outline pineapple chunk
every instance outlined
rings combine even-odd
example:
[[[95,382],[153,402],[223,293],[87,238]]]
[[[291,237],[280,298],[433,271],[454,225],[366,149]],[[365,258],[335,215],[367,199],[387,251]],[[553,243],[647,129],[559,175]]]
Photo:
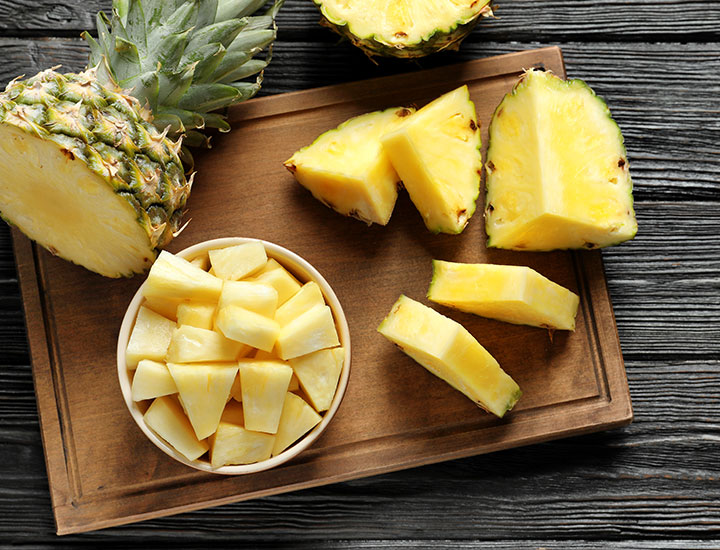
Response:
[[[193,265],[185,259],[175,256],[166,251],[162,251],[153,265],[143,286],[143,293],[145,297],[152,297],[205,302],[213,302],[218,300],[222,287],[222,280]]]
[[[178,325],[186,325],[209,330],[213,328],[213,323],[216,307],[215,303],[184,302],[177,305],[177,321]]]
[[[219,310],[216,321],[218,328],[227,338],[268,352],[273,349],[280,330],[278,323],[272,319],[235,305],[228,305]]]
[[[297,293],[301,289],[301,285],[293,275],[273,259],[268,261],[268,269],[249,280],[271,285],[275,288],[278,294],[278,306],[280,306]]]
[[[474,105],[470,98],[467,86],[463,86],[436,99],[408,118],[402,126],[382,137],[383,146],[404,184],[412,201],[420,213],[427,228],[434,233],[440,232],[454,234],[462,232],[474,212],[479,191],[482,162],[480,150],[481,138]]]
[[[179,404],[173,397],[165,396],[155,399],[144,415],[145,424],[186,458],[191,461],[195,460],[204,454],[209,448],[207,441],[201,441],[197,438],[190,422]]]
[[[323,348],[334,347],[340,345],[331,309],[326,305],[318,305],[302,314],[281,328],[276,345],[276,350],[281,359],[286,360],[313,352]]]
[[[135,369],[141,359],[148,359],[160,361],[164,359],[172,338],[176,323],[141,305],[128,342],[126,353],[126,361],[129,369]]]
[[[277,309],[278,293],[274,287],[268,284],[246,281],[225,281],[220,297],[217,309],[221,309],[228,305],[236,305],[269,318],[273,318]]]
[[[166,365],[162,363],[145,359],[140,361],[133,376],[131,394],[133,401],[140,401],[177,393],[177,387]]]
[[[210,460],[212,467],[216,468],[226,465],[249,464],[262,461],[270,458],[276,437],[270,434],[247,430],[243,426],[243,413],[241,404],[230,403],[223,414],[216,432],[209,438],[210,444]]]
[[[245,429],[264,432],[273,434],[277,431],[284,401],[293,372],[289,366],[281,361],[240,360],[239,369],[241,382],[243,407],[245,418]]]
[[[317,305],[325,305],[324,297],[317,283],[313,281],[309,281],[291,298],[275,311],[275,319],[282,327],[306,311]]]
[[[238,366],[234,364],[180,364],[168,363],[167,367],[177,387],[183,406],[198,439],[203,439],[211,435],[217,428],[219,422],[233,383],[238,371]]]
[[[500,417],[513,407],[521,395],[521,391],[512,378],[503,371],[497,362],[464,327],[430,308],[405,296],[401,295],[378,328],[379,332],[422,366],[464,394],[482,408]]]
[[[177,322],[177,307],[183,301],[175,299],[169,299],[158,297],[146,297],[143,304],[145,306],[166,318]]]
[[[272,451],[272,456],[278,455],[314,427],[322,420],[321,416],[300,397],[291,393],[286,393],[281,415]]]
[[[242,244],[209,251],[208,253],[211,265],[216,276],[222,279],[229,280],[237,280],[252,274],[262,268],[266,263],[268,258],[263,244],[259,242],[250,242]]]
[[[166,357],[168,362],[181,363],[216,361],[233,361],[250,351],[250,347],[229,339],[215,331],[183,325],[175,330],[168,348]]]
[[[633,209],[632,186],[622,134],[604,102],[581,80],[564,81],[551,73],[530,69],[499,105],[491,121],[487,159],[486,229],[488,237],[488,246],[520,250],[545,250],[575,248],[596,248],[620,243],[634,237],[637,225]]]
[[[397,126],[399,122],[413,113],[414,109],[396,107],[387,110],[367,113],[346,121],[336,128],[321,135],[310,145],[296,152],[284,165],[292,172],[299,183],[310,191],[316,199],[341,214],[354,217],[369,224],[374,223],[386,225],[390,219],[397,197],[397,187],[400,180],[380,142],[380,137]]]
[[[210,265],[209,258],[207,254],[202,254],[204,255],[197,256],[189,260],[191,264],[207,272]]]
[[[329,409],[335,393],[342,369],[345,351],[343,347],[324,349],[292,359],[289,362],[303,389],[316,411],[321,412]]]
[[[552,329],[574,330],[579,298],[576,294],[553,282],[528,267],[485,264],[465,264],[433,260],[433,276],[427,296],[432,301],[467,312],[512,323],[529,325]]]

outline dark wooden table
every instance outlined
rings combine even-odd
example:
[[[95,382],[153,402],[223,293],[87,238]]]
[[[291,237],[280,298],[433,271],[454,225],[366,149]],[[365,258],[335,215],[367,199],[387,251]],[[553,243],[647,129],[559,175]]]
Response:
[[[613,1],[508,0],[500,6],[499,19],[481,23],[456,53],[439,54],[416,63],[382,60],[376,67],[357,50],[317,24],[318,14],[309,0],[288,0],[279,18],[279,37],[262,94],[272,94],[423,68],[548,45],[562,47],[569,77],[583,78],[606,99],[625,136],[634,181],[639,233],[632,242],[603,251],[635,412],[635,422],[625,429],[497,453],[79,535],[55,536],[16,271],[8,227],[0,224],[0,547],[150,547],[419,548],[720,548],[720,43],[720,3],[713,0]],[[109,8],[110,1],[0,0],[0,83],[57,64],[76,71],[85,66],[87,50],[79,31],[94,28],[94,12]]]

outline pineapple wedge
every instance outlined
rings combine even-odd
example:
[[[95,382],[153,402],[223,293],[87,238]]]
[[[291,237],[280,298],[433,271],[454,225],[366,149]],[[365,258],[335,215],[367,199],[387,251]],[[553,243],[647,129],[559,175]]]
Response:
[[[167,361],[177,363],[211,362],[233,361],[250,352],[250,347],[227,338],[215,331],[184,325],[177,328],[173,334],[166,356]]]
[[[300,397],[291,393],[286,393],[281,415],[272,451],[272,456],[278,455],[318,424],[322,421],[322,417]]]
[[[465,264],[433,260],[433,276],[427,296],[432,301],[467,312],[511,323],[528,325],[551,329],[574,330],[579,298],[576,294],[549,280],[530,268],[523,266],[480,264]]]
[[[146,425],[186,458],[191,461],[196,460],[210,448],[205,440],[198,440],[191,424],[177,400],[170,396],[156,398],[143,416]]]
[[[501,417],[514,406],[521,395],[520,389],[513,379],[503,371],[497,362],[464,327],[430,308],[405,296],[401,295],[378,328],[379,332],[422,366],[464,394],[479,406],[489,412]]]
[[[177,305],[177,325],[186,325],[209,330],[213,328],[213,320],[215,315],[216,307],[216,303],[183,302]]]
[[[218,305],[218,310],[230,305],[235,305],[254,312],[269,318],[273,318],[277,309],[278,297],[278,293],[275,287],[268,284],[248,281],[225,281],[223,286]]]
[[[474,105],[470,98],[467,86],[463,86],[436,99],[412,115],[398,128],[383,135],[381,139],[384,149],[401,178],[413,203],[420,213],[426,226],[432,233],[461,233],[474,213],[479,192],[482,163],[480,150],[481,138]]]
[[[203,439],[215,432],[226,404],[230,391],[238,370],[237,364],[218,363],[212,364],[180,364],[168,363],[167,367],[177,387],[182,404],[198,439]]]
[[[637,225],[633,209],[632,186],[622,134],[604,102],[581,80],[565,81],[549,73],[530,69],[499,105],[491,120],[487,161],[486,228],[489,246],[519,250],[546,250],[576,248],[596,248],[620,243],[635,236]]]
[[[246,280],[263,283],[274,287],[278,294],[278,307],[283,304],[292,297],[300,290],[302,286],[296,278],[287,270],[273,259],[269,259],[265,268],[257,275]]]
[[[340,345],[330,306],[324,305],[318,305],[302,314],[281,328],[275,347],[278,354],[284,361],[322,349]]]
[[[250,242],[237,245],[208,251],[210,262],[216,276],[222,279],[229,280],[238,280],[251,274],[259,270],[265,266],[268,258],[263,244],[259,242]]]
[[[243,410],[245,417],[245,429],[275,434],[278,428],[284,401],[293,372],[290,366],[281,361],[240,360],[239,371],[241,382]]]
[[[141,306],[128,342],[126,353],[126,361],[129,369],[135,369],[141,359],[148,359],[162,361],[165,357],[176,327],[176,323],[162,316],[145,306]]]
[[[132,381],[131,394],[133,401],[140,401],[177,393],[177,387],[167,367],[164,363],[144,359],[139,362]]]
[[[228,305],[219,310],[216,321],[218,329],[228,338],[237,342],[265,351],[272,351],[281,328],[275,320],[235,305]]]
[[[274,314],[274,318],[282,327],[306,311],[318,305],[325,305],[324,297],[318,284],[313,281],[310,281],[303,285],[301,289],[291,298],[284,303]]]
[[[181,301],[176,299],[168,299],[160,297],[146,297],[143,305],[170,320],[177,321],[177,308]]]
[[[309,190],[315,198],[340,214],[353,217],[370,224],[375,223],[386,225],[390,219],[397,197],[397,187],[400,179],[381,146],[380,137],[393,129],[406,117],[413,113],[415,109],[395,107],[386,110],[368,113],[349,119],[336,128],[321,135],[310,145],[298,151],[284,164],[294,175],[300,184]]]
[[[152,297],[204,302],[213,302],[218,300],[223,285],[222,280],[214,276],[185,260],[166,251],[162,251],[153,265],[143,286],[143,293],[145,297]]]
[[[270,434],[247,430],[243,426],[243,410],[240,404],[230,403],[223,414],[216,432],[209,438],[210,446],[210,460],[212,467],[217,468],[221,466],[232,464],[250,464],[270,458],[276,437]]]
[[[336,390],[342,369],[345,351],[343,347],[319,350],[315,352],[292,359],[289,362],[302,388],[316,411],[321,412],[329,409]]]

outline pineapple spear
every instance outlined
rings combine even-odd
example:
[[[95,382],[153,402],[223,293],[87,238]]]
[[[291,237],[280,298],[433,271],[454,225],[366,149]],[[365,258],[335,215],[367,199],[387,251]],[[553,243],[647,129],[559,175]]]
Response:
[[[209,146],[209,139],[201,130],[211,128],[224,132],[231,130],[221,110],[255,95],[261,87],[263,71],[270,60],[270,47],[276,36],[275,17],[284,0],[275,0],[267,11],[261,11],[267,0],[114,0],[112,15],[97,14],[97,39],[83,32],[91,50],[88,69],[80,74],[61,74],[51,68],[27,79],[14,79],[0,95],[0,216],[54,254],[108,277],[130,276],[145,271],[178,231],[193,179],[186,179],[180,155],[182,146]],[[267,48],[264,60],[253,57]]]

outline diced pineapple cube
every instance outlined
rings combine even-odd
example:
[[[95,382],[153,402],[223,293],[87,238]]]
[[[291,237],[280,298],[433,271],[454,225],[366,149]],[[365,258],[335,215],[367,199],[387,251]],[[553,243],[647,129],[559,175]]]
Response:
[[[164,363],[144,359],[139,362],[133,377],[131,394],[133,401],[140,401],[177,393],[177,388],[167,367]]]
[[[178,325],[185,325],[208,330],[213,329],[213,321],[217,304],[211,303],[189,302],[182,302],[177,307],[177,321]]]
[[[277,309],[278,297],[277,291],[272,285],[257,282],[243,281],[225,281],[223,286],[218,305],[218,310],[230,305],[236,305],[269,318],[273,318]]]
[[[272,259],[268,261],[268,265],[274,265],[273,262],[278,265],[264,271],[249,280],[265,283],[274,287],[278,293],[278,307],[285,303],[289,299],[295,295],[300,290],[301,285],[293,275],[278,263]]]
[[[208,253],[212,267],[216,276],[226,280],[237,280],[249,275],[265,266],[267,259],[267,255],[263,244],[259,242],[249,242],[243,244],[212,250]]]
[[[272,319],[235,305],[224,306],[219,310],[216,321],[218,329],[229,339],[266,351],[272,350],[280,330],[278,323]]]
[[[155,399],[144,415],[145,424],[186,458],[191,461],[195,460],[204,454],[209,448],[207,442],[198,440],[190,422],[177,401],[172,396],[164,396]]]
[[[339,341],[332,312],[329,306],[316,306],[302,314],[281,328],[276,345],[276,351],[282,359],[286,360],[313,352],[322,349],[339,345]]]
[[[233,361],[250,351],[250,347],[229,339],[215,331],[183,325],[177,328],[173,335],[168,348],[166,357],[168,362],[184,363],[215,361]]]
[[[321,412],[329,409],[334,396],[342,369],[345,351],[343,347],[324,349],[305,355],[290,360],[290,364],[302,387],[316,411]]]
[[[160,297],[172,299],[206,302],[217,301],[222,289],[222,280],[215,277],[184,259],[176,256],[166,251],[162,251],[151,268],[146,281],[143,286],[143,294],[147,297]]]
[[[211,435],[216,430],[227,401],[234,380],[238,371],[238,366],[234,364],[180,364],[168,363],[167,367],[178,389],[185,410],[198,439],[203,439]]]
[[[146,297],[143,303],[144,306],[169,319],[177,322],[177,307],[183,301],[176,299],[169,299],[161,297]]]
[[[249,464],[259,462],[270,458],[276,436],[270,434],[247,430],[243,425],[242,405],[232,402],[228,404],[216,431],[210,438],[210,457],[211,465],[215,468],[227,465]]]
[[[286,393],[281,416],[272,451],[272,455],[275,456],[279,454],[305,434],[321,421],[321,416],[316,412],[300,397],[291,393]]]
[[[129,369],[135,369],[141,359],[148,359],[160,361],[164,360],[167,350],[176,327],[176,323],[162,316],[145,306],[141,306],[128,342],[126,353],[126,361]]]
[[[324,297],[318,284],[313,281],[309,281],[293,296],[284,303],[275,313],[275,319],[282,327],[306,311],[317,305],[325,305]]]
[[[241,360],[239,365],[242,393],[242,399],[246,429],[274,434],[277,430],[285,397],[293,371],[288,365],[280,361]]]

